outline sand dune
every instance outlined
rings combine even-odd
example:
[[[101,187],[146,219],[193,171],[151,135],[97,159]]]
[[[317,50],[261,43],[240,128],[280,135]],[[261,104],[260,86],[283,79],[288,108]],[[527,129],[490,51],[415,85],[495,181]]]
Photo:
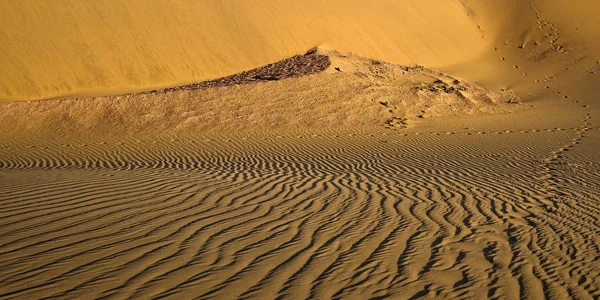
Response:
[[[370,1],[366,13],[363,1],[314,0],[290,1],[275,3],[263,1],[235,1],[225,4],[221,1],[128,1],[124,3],[113,1],[62,1],[60,6],[54,1],[27,0],[23,1],[3,1],[0,10],[0,88],[0,99],[18,100],[41,99],[69,96],[118,94],[178,85],[226,76],[281,60],[320,45],[328,45],[333,49],[404,64],[429,64],[439,66],[465,61],[485,50],[486,42],[482,41],[476,27],[467,19],[460,2],[436,1],[426,4],[419,1]],[[433,19],[440,19],[440,22],[428,22]]]
[[[600,299],[600,125],[597,114],[600,104],[600,29],[594,25],[600,11],[596,1],[345,1],[101,1],[5,1],[0,6],[0,96],[1,100],[58,99],[43,101],[5,101],[0,103],[0,299],[159,299],[408,299],[431,298],[468,299]]]
[[[502,113],[526,108],[515,94],[509,91],[498,92],[419,66],[401,66],[333,51],[315,50],[303,55],[299,55],[271,65],[232,76],[175,88],[130,95],[53,101],[6,103],[0,104],[0,127],[5,136],[22,137],[27,134],[34,135],[70,136],[151,134],[170,135],[187,134],[191,132],[258,132],[303,129],[318,129],[364,126],[384,126],[398,129],[405,128],[417,120],[442,116]]]

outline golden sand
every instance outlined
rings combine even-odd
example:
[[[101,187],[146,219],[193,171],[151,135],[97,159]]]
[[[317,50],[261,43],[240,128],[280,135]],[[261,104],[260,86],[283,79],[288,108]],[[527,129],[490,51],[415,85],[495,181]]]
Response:
[[[341,1],[129,1],[6,1],[0,4],[0,91],[0,107],[0,299],[82,298],[127,299],[407,299],[430,298],[469,299],[598,299],[600,295],[600,125],[597,114],[600,104],[600,27],[595,25],[600,9],[597,1]]]
[[[333,49],[397,63],[441,66],[466,61],[483,52],[491,41],[484,41],[468,18],[461,3],[438,0],[427,4],[420,1],[371,1],[366,5],[364,1],[330,0],[297,0],[278,2],[257,0],[224,2],[220,0],[198,1],[61,1],[60,5],[52,0],[26,0],[22,1],[3,1],[0,13],[0,58],[0,99],[19,100],[42,99],[69,96],[93,96],[140,91],[195,82],[229,75],[268,64],[304,52],[316,46],[325,45]],[[441,22],[429,22],[437,18]]]

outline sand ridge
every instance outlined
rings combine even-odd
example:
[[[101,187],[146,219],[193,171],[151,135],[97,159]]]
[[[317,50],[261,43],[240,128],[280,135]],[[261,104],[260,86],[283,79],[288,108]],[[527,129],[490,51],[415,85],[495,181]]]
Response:
[[[407,65],[418,63],[439,66],[467,60],[485,51],[486,42],[481,40],[476,28],[464,16],[463,7],[456,1],[436,0],[427,4],[414,0],[400,2],[381,0],[371,1],[365,11],[363,1],[331,0],[293,0],[282,3],[265,2],[260,0],[224,2],[217,0],[195,2],[181,1],[134,0],[121,3],[110,1],[83,2],[76,0],[66,0],[58,7],[53,0],[25,0],[19,2],[3,1],[0,7],[0,89],[0,100],[29,100],[131,93],[176,86],[223,77],[262,66],[302,53],[315,46],[327,45],[334,49],[346,52],[356,52],[364,56]],[[429,22],[437,18],[440,22]]]
[[[219,79],[179,87],[128,95],[51,101],[0,103],[1,128],[5,136],[24,136],[24,132],[36,135],[68,136],[154,134],[206,133],[211,131],[242,132],[287,130],[366,126],[383,126],[393,129],[404,129],[416,120],[445,116],[505,113],[525,108],[517,95],[509,91],[493,91],[466,81],[461,81],[449,75],[419,66],[403,66],[361,57],[357,55],[322,49],[314,49],[303,55],[299,55],[259,68]]]

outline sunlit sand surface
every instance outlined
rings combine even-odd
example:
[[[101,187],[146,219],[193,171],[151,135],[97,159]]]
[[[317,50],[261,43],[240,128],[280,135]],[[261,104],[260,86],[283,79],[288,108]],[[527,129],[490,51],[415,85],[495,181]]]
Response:
[[[513,1],[505,3],[474,1],[330,1],[261,1],[185,1],[69,2],[60,6],[51,1],[6,2],[0,6],[0,76],[0,130],[0,299],[389,299],[447,298],[452,299],[598,299],[600,295],[600,127],[597,114],[600,104],[600,28],[594,25],[600,9],[595,1]]]

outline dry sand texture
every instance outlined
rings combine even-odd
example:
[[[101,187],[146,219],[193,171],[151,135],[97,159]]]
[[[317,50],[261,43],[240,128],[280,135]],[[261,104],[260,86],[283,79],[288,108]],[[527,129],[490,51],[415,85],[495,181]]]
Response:
[[[405,64],[425,63],[440,66],[467,60],[484,51],[485,46],[476,29],[465,16],[462,5],[457,1],[436,0],[426,3],[417,0],[403,1],[365,1],[352,0],[228,1],[217,0],[187,1],[137,0],[121,1],[108,0],[96,1],[65,0],[26,0],[22,1],[1,1],[0,13],[0,100],[44,99],[69,95],[100,95],[147,90],[160,87],[173,86],[226,76],[275,62],[323,44],[343,52],[355,52],[365,56]]]
[[[443,116],[509,112],[522,108],[516,95],[509,91],[492,91],[468,82],[463,82],[445,74],[420,67],[410,67],[391,64],[354,55],[328,51],[315,50],[268,66],[220,79],[179,87],[130,95],[50,101],[4,103],[0,112],[0,128],[5,136],[18,137],[47,135],[71,137],[94,134],[113,135],[139,135],[156,134],[176,136],[183,133],[238,132],[256,132],[307,129],[319,130],[363,126],[386,126],[398,129],[405,128],[417,120]]]
[[[60,100],[0,103],[0,299],[82,298],[125,299],[411,299],[427,298],[476,299],[599,299],[600,293],[600,125],[597,113],[600,106],[600,28],[593,25],[600,12],[597,1],[378,1],[239,1],[132,1],[122,2],[37,1],[3,2],[0,11],[0,68],[0,89],[9,100],[78,96]],[[108,95],[135,90],[135,94]]]

